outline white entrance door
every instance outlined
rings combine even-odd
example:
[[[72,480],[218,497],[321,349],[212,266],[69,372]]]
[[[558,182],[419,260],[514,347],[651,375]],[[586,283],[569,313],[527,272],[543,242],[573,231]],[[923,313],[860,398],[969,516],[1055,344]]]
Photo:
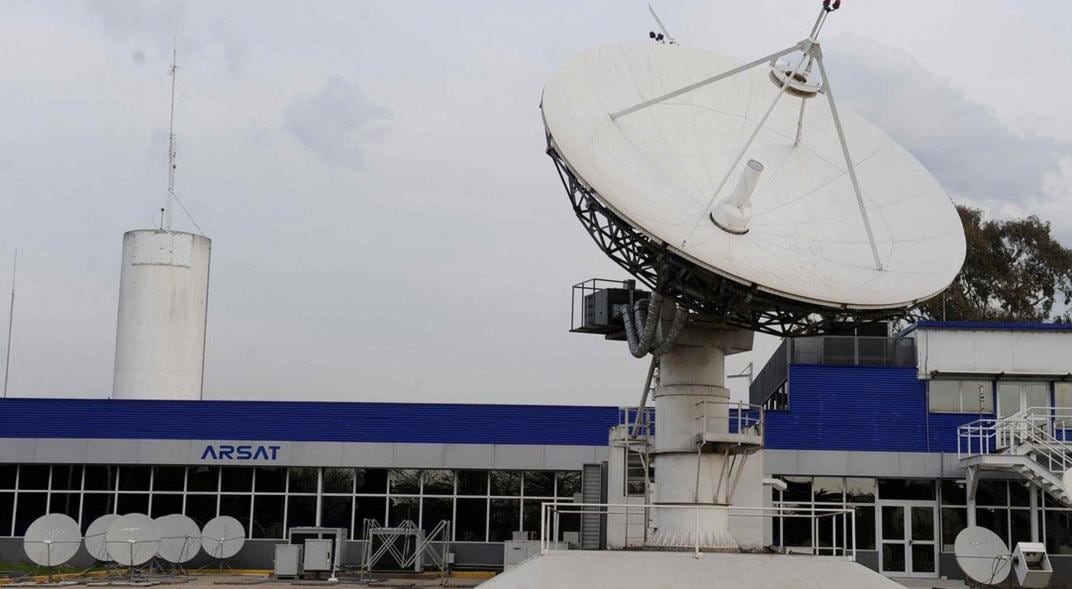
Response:
[[[1047,407],[1051,406],[1050,399],[1049,383],[1043,382],[999,382],[997,388],[998,392],[997,397],[998,405],[997,409],[999,417],[1007,417],[1025,409],[1036,407]]]
[[[879,503],[879,549],[880,571],[884,574],[895,577],[937,577],[938,544],[936,540],[937,534],[937,507],[935,502],[919,501],[889,501]]]

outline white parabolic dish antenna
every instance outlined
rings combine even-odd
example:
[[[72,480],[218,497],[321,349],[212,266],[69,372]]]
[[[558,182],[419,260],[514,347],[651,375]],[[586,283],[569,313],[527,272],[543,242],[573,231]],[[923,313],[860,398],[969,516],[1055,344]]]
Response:
[[[815,86],[818,75],[811,75],[808,84],[776,85],[795,65],[767,68],[779,57],[809,49],[805,43],[746,65],[730,58],[672,44],[629,44],[597,48],[577,55],[554,74],[543,91],[542,108],[550,154],[556,161],[582,224],[593,207],[610,219],[611,229],[588,230],[610,256],[651,286],[655,273],[645,276],[646,259],[663,251],[696,269],[729,282],[746,295],[736,305],[757,307],[757,297],[767,296],[775,305],[867,311],[906,309],[943,291],[959,272],[965,255],[965,238],[955,207],[931,174],[902,146],[857,114],[833,105],[829,86]],[[612,253],[624,242],[642,243],[633,260]],[[737,191],[743,191],[744,203],[719,218],[719,211]],[[717,286],[691,294],[694,299],[710,303]],[[827,81],[817,43],[811,53]],[[577,203],[578,191],[595,200]],[[845,141],[837,130],[839,117]]]
[[[109,554],[114,561],[124,566],[135,566],[143,564],[155,556],[161,539],[160,529],[154,521],[146,515],[138,513],[132,513],[118,517],[112,522],[106,535],[106,543]]]
[[[78,523],[66,514],[44,514],[29,525],[24,536],[24,549],[27,556],[32,562],[42,566],[57,566],[65,563],[75,556],[80,546],[82,539]]]
[[[98,561],[105,562],[112,560],[110,555],[107,550],[106,537],[107,532],[111,525],[119,516],[115,514],[105,514],[94,520],[87,528],[84,540],[85,547],[90,556]]]
[[[999,536],[990,530],[977,526],[964,528],[955,538],[954,545],[956,560],[965,575],[977,582],[987,585],[995,585],[1004,582],[1011,570],[1011,554],[1004,542]]]
[[[202,533],[202,547],[212,558],[221,559],[233,557],[243,547],[245,538],[245,530],[241,523],[233,517],[227,516],[217,516],[205,524]]]
[[[155,521],[160,531],[161,539],[157,552],[161,559],[171,563],[178,564],[187,562],[193,559],[201,549],[201,531],[195,522],[190,518],[182,514],[170,514],[156,519]]]

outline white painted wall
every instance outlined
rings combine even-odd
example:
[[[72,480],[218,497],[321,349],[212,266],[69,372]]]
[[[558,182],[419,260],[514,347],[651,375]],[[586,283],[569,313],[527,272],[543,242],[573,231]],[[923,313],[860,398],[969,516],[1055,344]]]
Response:
[[[202,389],[211,243],[207,237],[187,233],[152,230],[136,230],[124,234],[112,398],[121,399],[169,399],[196,400],[201,398]]]
[[[969,330],[918,328],[910,334],[916,339],[919,376],[924,379],[929,378],[933,372],[957,372],[994,374],[1003,372],[1013,374],[1066,374],[1072,372],[1072,331],[1020,330]]]

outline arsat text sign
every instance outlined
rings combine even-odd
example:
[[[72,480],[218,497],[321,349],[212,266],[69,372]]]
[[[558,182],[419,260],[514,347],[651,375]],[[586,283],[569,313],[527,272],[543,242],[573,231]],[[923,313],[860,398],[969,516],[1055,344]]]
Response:
[[[224,444],[207,444],[201,454],[200,460],[229,461],[274,461],[278,459],[278,454],[281,447],[273,445],[246,445]]]

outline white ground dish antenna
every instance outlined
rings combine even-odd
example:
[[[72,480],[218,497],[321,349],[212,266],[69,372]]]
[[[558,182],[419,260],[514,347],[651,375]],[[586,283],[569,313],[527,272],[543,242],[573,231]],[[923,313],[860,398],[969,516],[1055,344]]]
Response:
[[[112,560],[107,548],[106,539],[107,532],[111,525],[119,516],[115,514],[105,514],[94,520],[87,528],[84,543],[87,553],[96,560],[102,562],[108,562]]]
[[[244,545],[245,537],[245,529],[239,521],[229,516],[218,516],[206,523],[201,533],[202,548],[212,557],[220,560],[232,557],[238,553]]]
[[[73,558],[79,549],[82,539],[79,526],[77,522],[65,514],[47,514],[38,518],[28,527],[24,536],[24,549],[27,557],[38,566],[53,567],[61,565]]]
[[[108,529],[105,540],[108,552],[112,560],[121,565],[133,567],[146,563],[155,556],[161,541],[160,529],[154,521],[146,515],[138,513],[133,513],[119,517],[112,522]]]
[[[608,255],[647,284],[667,281],[660,263],[677,272],[706,275],[691,295],[684,286],[673,297],[694,311],[718,314],[736,306],[784,317],[787,309],[796,314],[793,319],[834,309],[850,312],[897,312],[942,292],[961,269],[966,244],[956,209],[935,179],[910,153],[874,125],[835,103],[817,35],[827,12],[823,12],[806,40],[748,63],[673,44],[654,43],[607,46],[581,53],[559,69],[545,86],[542,107],[550,155],[554,158],[582,222]],[[728,284],[739,293],[734,300],[715,300],[708,294]],[[727,316],[725,320],[754,329],[765,329],[744,319]],[[586,222],[589,213],[606,217],[607,223]]]
[[[201,549],[202,539],[201,531],[195,522],[187,516],[180,514],[171,514],[156,519],[155,521],[160,531],[161,539],[157,552],[158,556],[165,561],[174,564],[183,564],[193,559]]]
[[[986,585],[996,585],[1005,581],[1011,571],[1012,555],[1002,539],[993,532],[985,528],[973,526],[961,531],[955,539],[954,545],[956,560],[965,575],[977,582]]]

